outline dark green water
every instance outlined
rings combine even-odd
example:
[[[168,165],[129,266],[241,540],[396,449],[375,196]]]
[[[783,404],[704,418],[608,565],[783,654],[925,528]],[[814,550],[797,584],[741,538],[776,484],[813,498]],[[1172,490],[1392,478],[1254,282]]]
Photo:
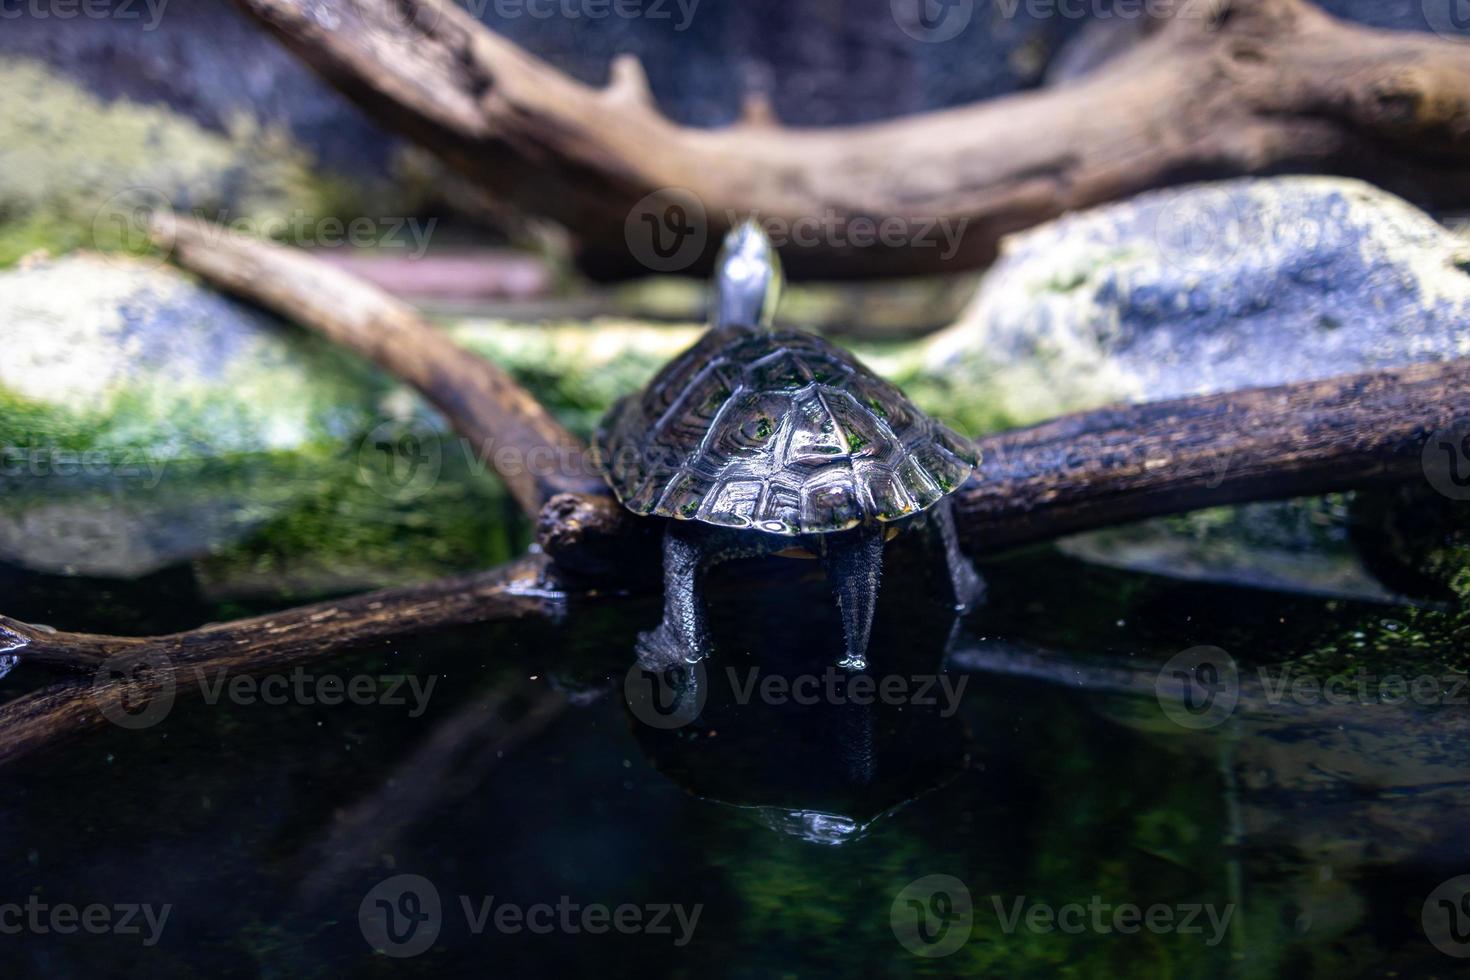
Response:
[[[872,652],[873,674],[907,679],[906,695],[876,706],[737,697],[749,677],[821,675],[838,650],[836,614],[805,562],[737,567],[713,593],[719,654],[707,664],[704,711],[689,725],[663,729],[641,721],[624,696],[634,636],[658,616],[652,600],[618,600],[572,609],[563,624],[524,623],[457,629],[354,652],[305,668],[311,677],[413,675],[423,692],[337,705],[181,696],[160,723],[138,731],[113,726],[10,768],[0,794],[0,928],[6,903],[170,909],[161,930],[65,934],[32,925],[0,938],[0,969],[8,976],[912,976],[1097,977],[1447,976],[1457,974],[1459,891],[1441,905],[1435,889],[1470,869],[1464,703],[1311,703],[1306,695],[1267,699],[1261,682],[1285,666],[1318,680],[1357,666],[1448,676],[1458,669],[1466,633],[1457,608],[1354,602],[1210,585],[1089,567],[1045,549],[984,564],[988,602],[955,631],[948,612],[926,601],[922,568],[899,557],[890,569]],[[302,600],[209,598],[187,565],[126,584],[0,569],[6,614],[74,629],[151,634]],[[1230,651],[1240,703],[1223,717],[1197,713],[1157,681],[1162,664],[1198,644]],[[411,957],[373,952],[358,914],[385,900]],[[0,683],[7,698],[43,682],[40,671],[23,665]],[[941,674],[956,698],[935,684],[926,705],[912,678]],[[609,920],[623,907],[625,929],[591,933],[602,907]]]

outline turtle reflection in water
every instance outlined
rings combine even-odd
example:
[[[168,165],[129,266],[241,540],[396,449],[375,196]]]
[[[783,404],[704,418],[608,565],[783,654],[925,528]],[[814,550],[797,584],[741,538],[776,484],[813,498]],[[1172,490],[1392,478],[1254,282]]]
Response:
[[[979,591],[979,578],[960,552],[948,495],[960,486],[978,463],[970,441],[916,409],[900,390],[821,337],[771,326],[780,284],[779,260],[761,229],[749,222],[729,233],[719,260],[714,285],[711,327],[700,341],[661,370],[643,392],[620,400],[601,423],[594,446],[603,474],[623,505],[636,514],[670,519],[664,537],[665,613],[660,627],[639,637],[639,661],[649,670],[696,662],[709,652],[708,629],[701,596],[703,572],[718,562],[770,554],[821,559],[840,605],[845,637],[844,668],[863,670],[879,584],[884,542],[902,529],[922,529],[943,554],[955,606],[966,609]]]

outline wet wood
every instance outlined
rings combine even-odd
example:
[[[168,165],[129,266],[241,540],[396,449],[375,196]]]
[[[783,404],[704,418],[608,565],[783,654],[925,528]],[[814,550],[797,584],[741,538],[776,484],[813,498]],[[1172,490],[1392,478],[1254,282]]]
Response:
[[[1470,359],[1281,386],[1092,411],[981,439],[982,467],[955,498],[961,532],[971,552],[993,551],[1072,532],[1218,504],[1310,494],[1420,478],[1422,447],[1434,431],[1470,414]],[[242,673],[267,671],[333,655],[351,646],[457,624],[559,615],[570,598],[596,595],[590,581],[564,577],[554,560],[586,575],[612,576],[621,588],[656,587],[657,523],[633,518],[603,494],[553,497],[538,528],[547,555],[531,555],[495,571],[359,596],[164,636],[131,638],[61,632],[0,617],[0,647],[34,663],[83,673],[0,706],[0,765],[45,745],[105,724],[108,715],[165,687],[197,690],[199,678],[225,670]]]
[[[239,0],[241,7],[371,115],[430,149],[492,195],[561,222],[580,236],[587,267],[610,276],[646,272],[625,236],[636,207],[648,194],[676,187],[689,192],[686,219],[707,236],[687,270],[705,272],[730,215],[758,214],[789,229],[799,221],[895,220],[906,231],[901,244],[856,246],[849,235],[817,234],[815,244],[782,250],[789,273],[798,277],[906,275],[984,266],[993,259],[1002,236],[1070,211],[1189,180],[1291,171],[1363,176],[1428,206],[1470,204],[1470,46],[1423,32],[1383,32],[1337,21],[1304,0],[1201,0],[1177,5],[1178,15],[1124,54],[1060,87],[880,123],[823,129],[786,128],[759,111],[723,130],[676,126],[659,112],[636,61],[615,61],[607,88],[585,86],[489,30],[447,0]],[[920,232],[942,220],[959,232],[955,250],[922,246]]]
[[[90,672],[121,655],[165,657],[177,670],[199,662],[236,671],[288,665],[351,645],[405,636],[432,628],[496,620],[560,616],[565,602],[563,582],[544,556],[530,555],[493,570],[411,586],[386,589],[266,615],[205,626],[180,633],[140,638],[64,632],[0,616],[0,647],[20,656],[28,663]]]
[[[0,765],[19,759],[40,748],[112,723],[110,719],[133,714],[155,696],[179,697],[200,691],[202,680],[217,681],[222,672],[235,675],[269,672],[337,655],[348,649],[450,626],[497,621],[559,618],[570,595],[565,585],[543,556],[528,556],[494,570],[415,586],[385,590],[172,634],[147,637],[121,637],[64,632],[0,617],[0,644],[29,663],[64,669],[74,675],[0,706]]]
[[[979,439],[982,465],[956,496],[956,519],[966,546],[972,552],[995,551],[1080,531],[1211,506],[1329,492],[1423,477],[1419,454],[1432,432],[1470,414],[1470,359],[1272,387],[1094,410]],[[573,497],[557,497],[547,506],[539,530],[542,547],[555,558],[589,575],[614,569],[605,556],[646,556],[650,546],[627,525],[642,524],[617,507]]]
[[[152,217],[153,240],[183,266],[223,290],[239,295],[315,331],[368,359],[417,390],[447,417],[455,429],[502,479],[525,513],[533,518],[550,496],[569,491],[595,491],[601,483],[580,440],[565,429],[534,397],[498,366],[456,345],[445,333],[425,321],[412,307],[369,284],[298,249],[281,246],[187,216],[158,211]]]
[[[1091,411],[978,440],[984,456],[979,475],[967,482],[957,497],[957,519],[969,549],[993,550],[1155,516],[1232,503],[1315,494],[1405,480],[1422,480],[1421,451],[1432,432],[1470,414],[1470,360],[1463,359],[1295,384]]]

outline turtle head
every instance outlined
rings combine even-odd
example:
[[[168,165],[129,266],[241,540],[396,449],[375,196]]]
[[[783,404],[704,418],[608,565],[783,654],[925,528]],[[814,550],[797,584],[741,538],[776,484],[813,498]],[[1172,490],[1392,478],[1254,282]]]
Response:
[[[771,325],[778,300],[782,281],[780,261],[775,249],[756,221],[748,220],[728,232],[717,261],[711,304],[711,323],[716,326],[744,326],[765,328]]]

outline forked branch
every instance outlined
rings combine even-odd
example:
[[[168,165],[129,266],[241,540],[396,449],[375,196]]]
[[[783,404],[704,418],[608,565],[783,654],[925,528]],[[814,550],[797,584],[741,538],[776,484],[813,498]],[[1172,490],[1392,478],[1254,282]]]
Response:
[[[761,111],[716,131],[678,126],[659,112],[637,63],[620,59],[603,90],[582,84],[492,32],[448,0],[238,0],[242,8],[374,117],[414,139],[499,198],[563,222],[584,243],[584,265],[611,276],[646,272],[629,243],[640,231],[637,211],[648,194],[682,188],[686,223],[705,236],[690,271],[705,271],[732,216],[757,215],[790,229],[813,221],[845,230],[782,252],[794,277],[908,275],[986,266],[1003,236],[1067,212],[1187,180],[1296,171],[1365,177],[1429,206],[1470,204],[1470,46],[1427,34],[1373,30],[1340,22],[1303,0],[1201,0],[1177,5],[1178,13],[1132,50],[1068,85],[880,123],[821,129],[783,128]],[[887,242],[860,240],[845,223],[853,219],[897,222],[901,232]],[[935,236],[939,221],[958,236],[950,247]]]

